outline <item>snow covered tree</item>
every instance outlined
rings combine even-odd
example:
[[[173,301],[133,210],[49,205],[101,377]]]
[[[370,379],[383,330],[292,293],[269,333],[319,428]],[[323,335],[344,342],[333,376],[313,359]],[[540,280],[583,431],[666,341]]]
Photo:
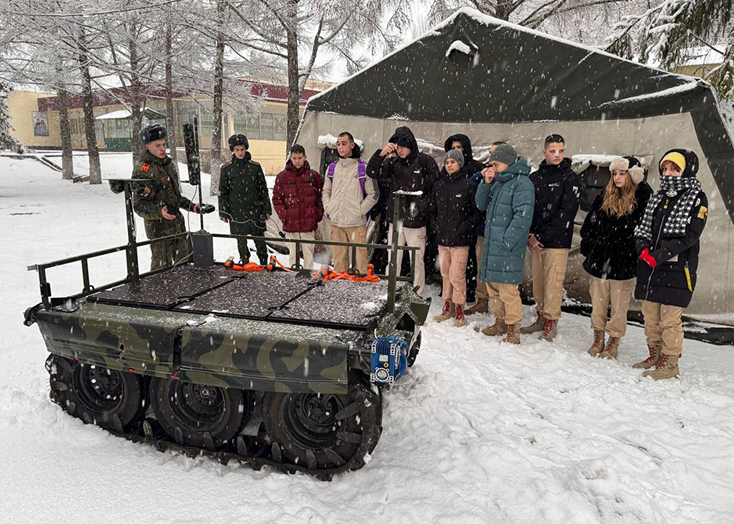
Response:
[[[549,20],[561,17],[568,17],[580,12],[585,13],[591,9],[598,10],[606,6],[614,6],[620,4],[627,4],[634,0],[432,0],[430,6],[430,16],[432,20],[442,19],[450,15],[456,9],[460,7],[472,7],[488,15],[532,28],[538,28]]]
[[[23,152],[23,147],[18,140],[11,136],[10,132],[13,129],[9,121],[9,112],[6,101],[12,89],[7,83],[0,81],[0,150],[4,149],[8,149],[14,152],[19,153]]]
[[[287,127],[287,144],[292,144],[298,128],[300,118],[299,103],[301,94],[316,67],[317,58],[325,52],[345,61],[349,72],[354,72],[365,65],[366,60],[355,54],[360,49],[369,51],[370,55],[390,37],[381,30],[383,16],[389,6],[384,0],[370,0],[363,2],[335,2],[328,0],[251,0],[245,1],[223,0],[242,22],[248,33],[238,40],[239,44],[256,55],[273,57],[281,68],[285,66],[288,88]],[[308,52],[303,60],[300,54],[303,49]]]
[[[165,23],[165,38],[164,42],[165,64],[165,80],[166,102],[166,125],[169,137],[170,153],[171,158],[175,166],[177,165],[176,131],[173,98],[173,29],[171,20],[167,19]]]
[[[83,25],[79,25],[77,29],[77,41],[79,68],[82,80],[81,84],[83,103],[83,116],[84,126],[89,162],[89,184],[101,184],[102,182],[99,152],[97,141],[93,108],[93,96],[90,67],[91,56],[89,47],[91,40],[87,37],[86,29]]]
[[[103,22],[108,45],[109,59],[104,55],[102,59],[97,58],[97,67],[115,73],[125,94],[119,101],[127,108],[131,115],[132,125],[132,137],[133,163],[137,163],[143,155],[144,148],[138,137],[143,125],[143,109],[145,105],[146,97],[143,82],[143,76],[149,76],[151,65],[139,51],[145,32],[145,27],[138,12],[125,13],[122,19],[115,20],[110,24],[108,20]]]
[[[211,163],[210,172],[212,177],[212,181],[210,191],[212,195],[218,194],[221,163],[222,139],[223,101],[224,79],[224,71],[225,35],[221,29],[216,32],[214,66],[213,107],[213,125],[211,145]],[[225,23],[225,0],[217,0],[216,5],[216,15],[217,25],[221,28]]]
[[[73,165],[73,153],[71,133],[71,128],[68,110],[68,92],[63,81],[59,86],[57,92],[59,111],[59,119],[62,154],[62,178],[65,180],[72,180],[74,176]]]
[[[64,179],[73,179],[73,173],[71,136],[67,101],[68,95],[78,90],[78,65],[76,57],[76,44],[70,36],[73,25],[68,17],[44,17],[48,7],[47,3],[24,2],[21,10],[18,2],[14,2],[0,14],[0,77],[13,84],[29,85],[48,90],[56,91],[59,96],[59,112],[62,153],[62,170]]]
[[[705,79],[711,82],[720,94],[729,98],[733,97],[732,87],[734,80],[734,35],[731,20],[734,9],[734,3],[730,0],[661,0],[651,3],[639,13],[626,16],[615,26],[614,31],[605,44],[605,50],[645,63],[652,61],[666,68],[672,68],[686,61],[696,48],[706,47],[722,55],[721,65],[706,74]],[[715,45],[723,42],[725,49],[723,53]]]

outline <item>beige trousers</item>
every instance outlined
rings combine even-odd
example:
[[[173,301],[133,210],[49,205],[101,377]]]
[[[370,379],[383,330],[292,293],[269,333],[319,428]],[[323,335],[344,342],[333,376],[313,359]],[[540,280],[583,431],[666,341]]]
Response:
[[[425,275],[424,258],[427,238],[426,231],[426,227],[418,228],[412,228],[398,227],[398,246],[406,245],[419,248],[415,255],[414,281],[413,284],[418,287],[418,294],[423,297],[425,285]],[[403,250],[397,251],[397,266],[399,275],[402,262]],[[388,245],[392,244],[393,224],[390,224],[388,232]]]
[[[522,322],[522,305],[518,284],[495,283],[487,282],[486,287],[490,302],[490,308],[493,314],[498,320],[502,320],[508,325]]]
[[[331,225],[331,240],[337,242],[366,243],[366,238],[367,226],[345,227],[340,227]],[[349,259],[351,248],[347,246],[331,246],[334,269],[338,272],[348,271],[349,267]],[[367,274],[368,259],[367,248],[356,248],[356,261],[355,266],[358,272],[362,274]]]
[[[438,246],[440,262],[440,269],[443,282],[442,296],[443,300],[450,300],[457,305],[464,305],[466,302],[466,271],[469,252],[469,246],[457,247]]]
[[[627,320],[627,314],[631,298],[636,282],[636,278],[625,280],[618,280],[600,279],[590,275],[590,291],[592,304],[591,325],[594,330],[603,331],[612,337],[622,337],[626,334]],[[611,302],[611,315],[607,321],[607,312]]]
[[[663,348],[662,352],[667,355],[674,356],[681,356],[684,334],[682,323],[682,316],[683,308],[675,306],[664,305],[647,301],[642,301],[642,311],[644,318],[644,329],[648,345],[659,345]]]
[[[484,299],[488,299],[487,287],[484,282],[480,280],[480,275],[482,259],[484,242],[484,236],[478,236],[477,238],[475,251],[476,255],[477,265],[477,275],[476,296],[477,300]]]
[[[303,253],[303,260],[304,258],[303,268],[309,270],[309,271],[313,269],[313,261],[315,244],[300,244],[300,247]],[[286,232],[285,234],[287,239],[311,240],[315,240],[315,232],[305,232],[301,233],[295,232]],[[296,252],[296,244],[287,243],[286,245],[290,251],[289,263],[291,267],[295,265],[298,260],[298,255]]]
[[[563,283],[566,271],[569,249],[550,249],[531,250],[532,283],[534,299],[536,303],[536,311],[543,314],[546,319],[555,320],[560,319],[563,294]]]

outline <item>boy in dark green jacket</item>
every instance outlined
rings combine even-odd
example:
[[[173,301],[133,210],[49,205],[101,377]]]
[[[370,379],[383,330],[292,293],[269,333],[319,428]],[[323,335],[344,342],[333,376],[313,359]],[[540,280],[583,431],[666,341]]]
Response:
[[[520,344],[519,331],[522,319],[522,305],[518,286],[522,281],[526,248],[535,205],[535,188],[529,178],[530,168],[525,158],[517,156],[516,150],[510,144],[501,144],[492,153],[489,160],[490,167],[482,171],[485,180],[479,185],[476,195],[476,204],[479,209],[486,212],[486,220],[480,278],[487,286],[491,310],[496,319],[494,324],[481,331],[486,335],[491,336],[507,334],[503,342]]]
[[[229,146],[233,154],[232,160],[221,167],[219,187],[219,199],[220,219],[230,225],[230,234],[237,235],[264,236],[266,223],[272,212],[267,186],[261,165],[251,160],[251,154],[247,151],[249,143],[245,135],[237,134],[229,138]],[[238,239],[237,244],[242,264],[249,262],[250,252],[245,239]],[[266,246],[263,240],[255,241],[257,254],[260,264],[266,265],[268,259]]]

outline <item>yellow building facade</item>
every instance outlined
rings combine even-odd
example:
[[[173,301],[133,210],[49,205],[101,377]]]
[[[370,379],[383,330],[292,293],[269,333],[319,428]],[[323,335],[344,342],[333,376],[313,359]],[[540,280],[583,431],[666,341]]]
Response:
[[[61,142],[59,128],[59,121],[58,112],[48,112],[40,110],[38,100],[42,98],[56,96],[51,93],[20,91],[13,90],[7,100],[9,112],[9,122],[12,127],[11,135],[27,147],[36,148],[60,148]]]
[[[245,134],[249,139],[251,157],[262,165],[266,174],[273,175],[282,170],[287,155],[286,134],[287,88],[283,86],[259,83],[253,83],[253,94],[261,99],[258,112],[245,113],[225,112],[223,120],[222,131],[223,160],[228,159],[227,138],[233,134]],[[21,91],[13,91],[8,99],[10,122],[14,129],[11,134],[27,147],[35,149],[61,149],[58,103],[56,94]],[[94,104],[95,126],[98,145],[101,151],[130,150],[132,127],[131,119],[117,117],[125,114],[125,106],[103,94],[95,93]],[[209,157],[213,127],[212,99],[201,97],[182,97],[174,100],[174,108],[178,149],[183,147],[183,124],[197,119],[199,124],[199,144],[204,158]],[[75,150],[86,150],[83,110],[80,97],[71,96],[69,100],[69,117],[71,130],[72,146]],[[147,101],[146,107],[161,116],[154,116],[147,121],[165,123],[166,104],[164,98],[160,97]],[[301,112],[307,99],[317,93],[317,89],[327,87],[317,84],[315,89],[306,89],[302,95]],[[106,114],[113,118],[98,118]]]

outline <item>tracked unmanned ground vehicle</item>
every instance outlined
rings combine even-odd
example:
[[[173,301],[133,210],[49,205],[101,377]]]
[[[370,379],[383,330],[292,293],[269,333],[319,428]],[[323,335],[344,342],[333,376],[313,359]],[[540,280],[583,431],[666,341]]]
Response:
[[[391,264],[389,278],[374,282],[323,279],[306,272],[271,267],[256,271],[233,271],[213,260],[213,239],[238,237],[203,232],[193,233],[194,260],[155,272],[138,274],[137,249],[152,242],[136,242],[132,201],[144,181],[111,181],[114,190],[125,193],[129,244],[28,268],[38,271],[42,302],[26,311],[26,325],[38,324],[50,354],[45,365],[50,375],[50,398],[69,414],[131,440],[147,442],[161,450],[176,450],[191,455],[207,454],[223,462],[237,460],[258,469],[266,464],[289,472],[302,471],[328,480],[334,474],[362,467],[379,440],[382,428],[382,388],[393,384],[416,358],[421,342],[420,327],[425,321],[430,305],[396,275],[396,268]],[[95,288],[90,284],[89,259],[121,251],[126,253],[128,273],[125,279]],[[53,297],[46,272],[55,266],[81,264],[83,292],[67,297]],[[398,248],[396,237],[389,248],[396,254]],[[364,245],[378,250],[389,246]]]

